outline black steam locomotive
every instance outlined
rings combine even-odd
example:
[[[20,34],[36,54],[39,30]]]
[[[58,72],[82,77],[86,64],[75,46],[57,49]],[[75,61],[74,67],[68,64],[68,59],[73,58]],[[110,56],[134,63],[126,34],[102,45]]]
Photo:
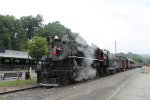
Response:
[[[55,38],[51,43],[50,47],[49,48],[49,55],[46,56],[42,58],[40,66],[38,66],[36,71],[37,73],[37,82],[45,86],[51,86],[66,85],[71,82],[80,81],[97,78],[101,76],[105,76],[106,75],[115,73],[117,71],[124,70],[124,67],[119,67],[124,65],[126,64],[122,64],[123,62],[124,61],[120,61],[124,58],[115,57],[108,51],[107,50],[103,50],[93,45],[94,46],[89,46],[85,44],[74,41],[63,41],[57,38]]]

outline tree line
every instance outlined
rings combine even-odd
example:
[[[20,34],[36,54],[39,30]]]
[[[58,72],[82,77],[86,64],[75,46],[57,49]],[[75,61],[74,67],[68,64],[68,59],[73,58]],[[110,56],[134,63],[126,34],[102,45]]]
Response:
[[[3,48],[11,50],[23,51],[27,51],[27,48],[28,40],[32,39],[35,36],[46,37],[47,41],[49,41],[49,37],[51,36],[52,37],[56,35],[58,35],[60,37],[64,35],[65,33],[70,39],[74,40],[78,33],[75,33],[71,31],[72,30],[68,28],[63,25],[58,21],[53,22],[51,23],[45,24],[43,23],[44,21],[42,16],[38,14],[35,17],[31,15],[32,16],[23,16],[18,19],[15,17],[11,15],[0,15],[0,48]]]

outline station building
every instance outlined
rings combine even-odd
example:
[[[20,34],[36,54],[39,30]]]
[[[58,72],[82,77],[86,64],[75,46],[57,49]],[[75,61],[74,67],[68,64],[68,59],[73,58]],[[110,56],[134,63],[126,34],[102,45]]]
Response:
[[[1,49],[0,47],[0,71],[10,71],[18,69],[23,70],[29,69],[29,67],[32,67],[32,69],[35,69],[37,64],[37,61],[32,59],[28,54],[28,52],[24,52],[18,51],[9,50]]]

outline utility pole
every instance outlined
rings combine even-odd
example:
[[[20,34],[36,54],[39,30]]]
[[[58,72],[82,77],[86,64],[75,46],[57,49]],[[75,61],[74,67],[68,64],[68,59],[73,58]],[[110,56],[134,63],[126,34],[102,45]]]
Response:
[[[115,39],[115,56],[117,52],[117,43]]]

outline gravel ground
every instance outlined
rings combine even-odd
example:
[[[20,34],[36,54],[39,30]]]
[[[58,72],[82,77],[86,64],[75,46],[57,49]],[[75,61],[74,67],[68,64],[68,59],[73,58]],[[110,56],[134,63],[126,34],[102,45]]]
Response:
[[[0,93],[12,91],[23,89],[35,87],[35,85],[26,85],[24,86],[17,86],[5,87],[0,87]]]
[[[119,99],[113,99],[116,94],[120,92],[120,90],[124,88],[128,83],[131,79],[132,80],[141,74],[141,69],[137,68],[138,69],[135,69],[127,71],[113,75],[106,77],[97,79],[84,82],[70,85],[62,87],[56,87],[47,89],[45,88],[38,88],[15,93],[4,95],[1,96],[0,99],[9,100],[112,100],[121,100]],[[130,91],[129,89],[128,91]],[[128,100],[127,98],[126,100]]]

